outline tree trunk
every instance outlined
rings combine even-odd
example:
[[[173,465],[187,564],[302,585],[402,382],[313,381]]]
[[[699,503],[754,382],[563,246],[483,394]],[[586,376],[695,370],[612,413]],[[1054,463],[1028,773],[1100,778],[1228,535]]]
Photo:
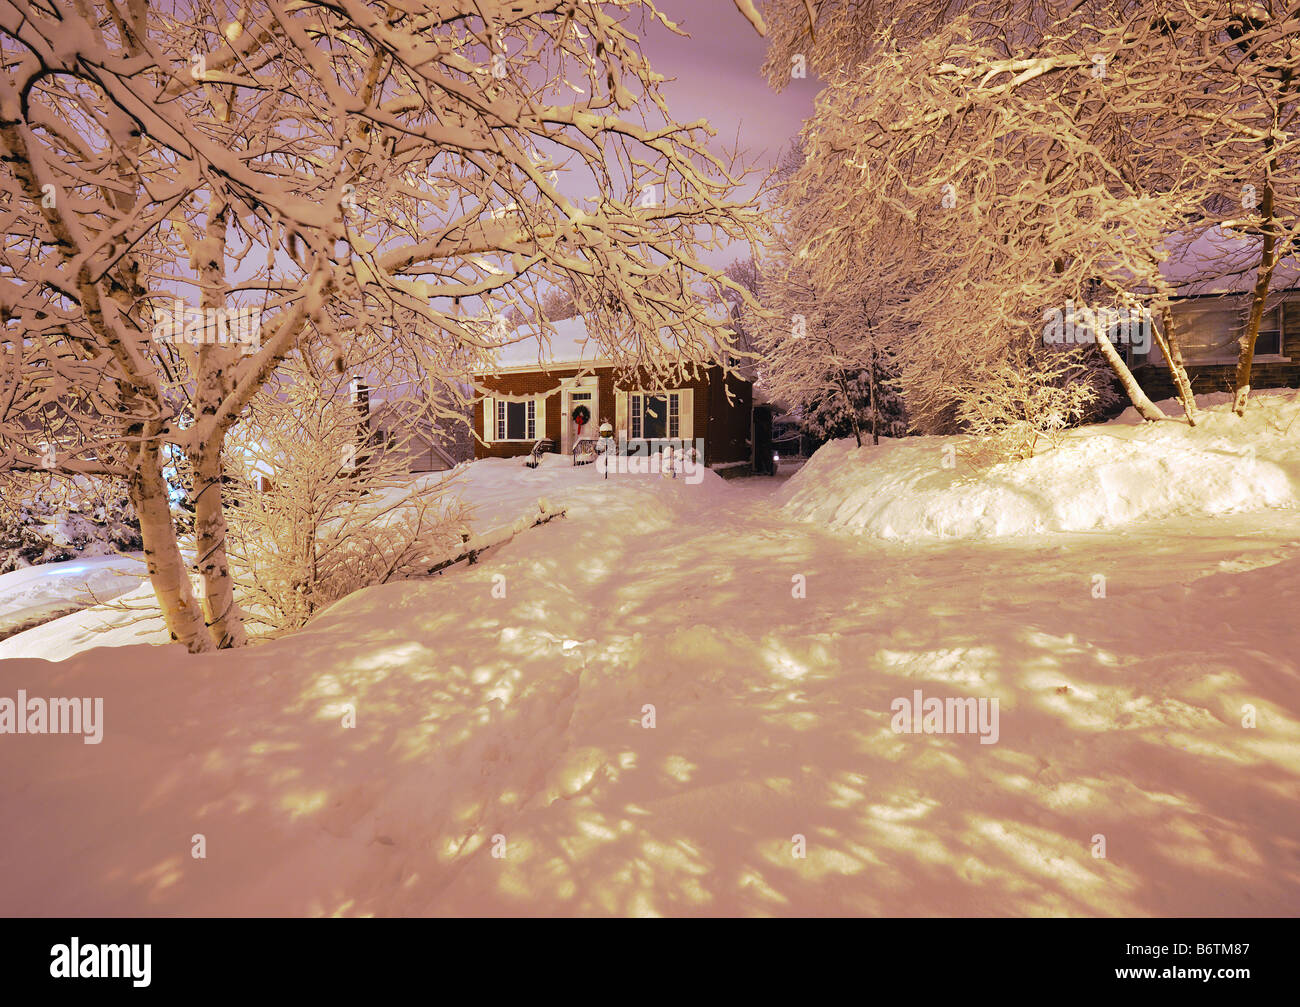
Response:
[[[212,640],[219,649],[241,646],[247,641],[241,613],[235,601],[233,580],[229,570],[226,542],[227,528],[223,506],[223,459],[224,429],[218,427],[196,446],[193,457],[195,505],[196,564],[203,586],[203,608]],[[228,204],[214,195],[209,200],[205,237],[195,257],[202,277],[202,306],[210,315],[227,307],[227,292],[223,273],[227,228]],[[235,384],[233,374],[240,355],[229,345],[218,344],[199,346],[194,354],[197,378],[195,393],[196,408],[200,416],[214,415]]]
[[[879,442],[878,425],[878,415],[876,403],[876,353],[873,345],[869,378],[869,401],[871,410],[872,434],[873,446],[878,446]]]
[[[844,371],[840,369],[837,373],[839,383],[850,413],[855,438],[858,448],[862,446],[860,425],[855,403],[848,386]]]
[[[171,639],[182,644],[192,653],[212,650],[212,644],[202,613],[194,598],[191,584],[177,540],[168,497],[168,488],[162,473],[159,447],[153,442],[145,442],[135,459],[135,466],[128,484],[129,497],[140,525],[144,553],[150,580]]]
[[[1272,179],[1277,169],[1274,138],[1270,134],[1263,142],[1268,155],[1261,210],[1263,235],[1261,255],[1247,323],[1239,339],[1239,355],[1235,373],[1233,411],[1238,417],[1243,416],[1250,392],[1254,352],[1260,324],[1275,267],[1276,230],[1274,190]]]
[[[203,584],[202,604],[209,632],[215,645],[220,649],[242,646],[247,640],[241,613],[235,601],[233,579],[230,574],[226,549],[227,525],[224,515],[222,489],[223,468],[221,445],[204,445],[194,459],[196,565]]]
[[[1099,350],[1118,378],[1130,400],[1143,418],[1149,420],[1167,419],[1165,415],[1149,398],[1141,388],[1129,369],[1108,338],[1098,327],[1095,336]]]
[[[1254,352],[1260,324],[1271,281],[1273,270],[1271,263],[1273,240],[1272,233],[1267,233],[1264,240],[1265,255],[1260,267],[1252,294],[1251,306],[1246,325],[1239,339],[1239,355],[1235,371],[1233,411],[1238,417],[1243,416],[1250,392]]]
[[[1162,312],[1163,334],[1157,326],[1152,326],[1154,337],[1167,363],[1187,419],[1190,426],[1197,426],[1197,409],[1191,385],[1187,375],[1175,327],[1172,312],[1167,305]]]

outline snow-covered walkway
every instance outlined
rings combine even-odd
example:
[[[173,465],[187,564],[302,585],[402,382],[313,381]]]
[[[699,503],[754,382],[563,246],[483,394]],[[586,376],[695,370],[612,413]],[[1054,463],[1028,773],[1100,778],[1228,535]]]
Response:
[[[434,581],[369,589],[341,602],[302,633],[239,653],[192,658],[137,646],[87,651],[58,664],[16,659],[0,664],[0,694],[104,695],[105,739],[96,747],[72,738],[3,738],[0,912],[48,914],[1295,914],[1300,906],[1300,699],[1294,614],[1300,611],[1300,522],[1294,512],[1274,512],[1121,532],[907,547],[842,536],[787,518],[770,500],[778,480],[616,483],[545,469],[524,486],[570,508],[570,514]],[[997,697],[1001,714],[996,745],[970,735],[895,734],[890,703],[919,689],[928,697]],[[1243,705],[1255,707],[1258,727],[1242,727]],[[207,858],[190,856],[201,833]]]

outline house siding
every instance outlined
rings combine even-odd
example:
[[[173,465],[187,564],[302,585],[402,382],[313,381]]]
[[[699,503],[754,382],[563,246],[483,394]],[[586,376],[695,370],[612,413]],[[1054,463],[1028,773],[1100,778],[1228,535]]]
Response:
[[[455,461],[445,448],[438,450],[435,446],[433,430],[428,420],[415,407],[395,409],[387,403],[381,403],[373,410],[367,402],[367,423],[374,443],[383,445],[385,451],[400,459],[410,473],[419,473],[445,471],[454,465]]]
[[[1300,387],[1300,296],[1289,296],[1282,304],[1282,356],[1290,360],[1255,360],[1251,371],[1251,388]],[[1184,361],[1194,394],[1234,391],[1236,362],[1198,363],[1193,358]],[[1147,395],[1156,401],[1177,397],[1177,390],[1165,361],[1156,350],[1152,359],[1144,358],[1133,367],[1133,374]],[[1175,305],[1175,322],[1186,322],[1186,311],[1208,307],[1214,299],[1196,298]],[[1235,307],[1241,301],[1225,298],[1222,302],[1225,308]],[[1202,340],[1194,338],[1179,340],[1196,344]]]
[[[436,452],[428,439],[417,435],[393,449],[396,454],[404,459],[410,472],[415,473],[446,471],[452,466],[440,453]]]
[[[706,421],[708,431],[706,464],[713,465],[747,461],[752,461],[752,385],[734,376],[725,377],[722,367],[713,367],[710,372],[708,403],[709,416]],[[727,401],[728,390],[736,398],[732,404]],[[701,400],[706,397],[697,395],[697,413]]]

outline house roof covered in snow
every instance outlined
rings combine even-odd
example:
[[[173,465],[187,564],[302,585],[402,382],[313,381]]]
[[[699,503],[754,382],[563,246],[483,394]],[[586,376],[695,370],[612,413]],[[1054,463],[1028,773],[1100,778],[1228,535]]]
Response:
[[[1231,231],[1223,231],[1216,227],[1199,232],[1175,235],[1164,243],[1170,257],[1161,265],[1161,275],[1172,284],[1178,295],[1188,297],[1245,294],[1253,289],[1262,249],[1262,237]],[[1291,255],[1278,264],[1271,286],[1273,292],[1300,287],[1300,260]]]
[[[590,365],[604,359],[596,340],[588,333],[585,321],[581,315],[551,323],[552,333],[543,332],[540,327],[532,323],[521,325],[511,333],[510,341],[497,351],[496,367],[503,369],[525,368],[563,364]]]
[[[590,332],[583,317],[577,316],[550,323],[551,333],[543,332],[539,326],[531,323],[520,325],[511,334],[507,343],[497,350],[495,366],[480,369],[486,371],[527,370],[541,368],[607,365],[614,362],[601,348],[594,334]],[[664,341],[671,346],[673,337],[669,328],[660,331]],[[716,352],[716,343],[708,339],[709,346]]]

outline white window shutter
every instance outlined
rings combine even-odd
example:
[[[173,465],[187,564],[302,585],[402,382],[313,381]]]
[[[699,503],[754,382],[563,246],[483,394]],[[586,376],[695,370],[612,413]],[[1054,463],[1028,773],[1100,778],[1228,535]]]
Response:
[[[546,427],[546,408],[547,396],[544,394],[537,397],[535,411],[535,439],[547,438]]]
[[[490,443],[495,440],[496,432],[496,420],[497,414],[496,399],[490,396],[484,398],[484,425],[483,438],[485,442]]]
[[[693,399],[694,389],[689,387],[679,390],[679,438],[686,441],[693,440],[694,436],[693,427]]]
[[[629,421],[629,393],[618,389],[615,393],[615,427],[617,439],[624,442],[630,440],[628,427]]]

